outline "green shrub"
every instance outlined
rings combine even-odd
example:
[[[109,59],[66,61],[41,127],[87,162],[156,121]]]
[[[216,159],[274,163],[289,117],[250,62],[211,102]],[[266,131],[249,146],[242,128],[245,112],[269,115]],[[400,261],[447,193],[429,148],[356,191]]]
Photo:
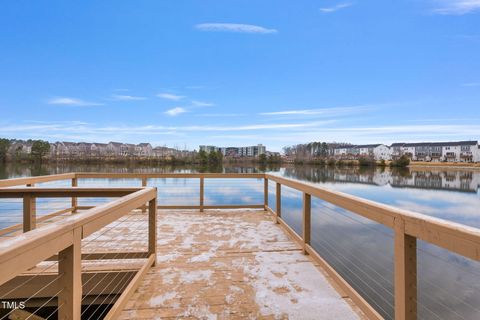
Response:
[[[395,167],[407,167],[410,163],[410,158],[405,155],[403,155],[397,160],[395,160],[391,162],[390,166]]]

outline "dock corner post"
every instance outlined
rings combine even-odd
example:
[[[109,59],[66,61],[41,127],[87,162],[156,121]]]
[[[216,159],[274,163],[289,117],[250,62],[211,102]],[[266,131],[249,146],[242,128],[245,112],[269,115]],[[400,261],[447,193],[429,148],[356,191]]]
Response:
[[[154,254],[155,258],[153,264],[154,266],[156,263],[156,235],[157,230],[156,225],[157,219],[156,221],[157,209],[157,199],[156,197],[149,201],[149,208],[148,212],[149,216],[148,222],[149,220],[148,229],[148,255]]]
[[[307,245],[310,245],[311,235],[311,195],[304,192],[303,197],[303,249],[303,253],[307,255],[307,251],[306,249]]]
[[[268,178],[265,177],[264,180],[264,211],[267,211],[268,205],[268,186],[269,182]]]
[[[147,178],[145,177],[143,178],[142,179],[142,187],[146,187],[147,185]],[[147,209],[146,205],[144,205],[141,207],[142,213],[144,213],[148,210]]]
[[[72,197],[71,200],[72,213],[76,213],[77,212],[78,202],[77,197]],[[73,187],[77,187],[78,185],[78,179],[75,177],[71,179],[71,186]]]
[[[70,319],[80,320],[81,316],[82,285],[81,270],[81,244],[82,232],[81,228],[73,229],[73,244],[70,246],[59,252],[59,285],[62,289],[58,296],[58,319]]]
[[[200,201],[199,205],[200,207],[200,212],[203,212],[204,210],[204,176],[200,177]]]
[[[412,320],[417,319],[417,247],[416,238],[409,235],[405,234],[405,225],[404,220],[400,217],[396,217],[394,221],[394,230],[395,234],[394,241],[394,272],[395,312],[395,320]]]
[[[36,228],[36,198],[31,194],[27,193],[23,195],[23,232],[27,232],[32,230]]]
[[[276,185],[276,223],[278,224],[281,217],[281,184],[277,182]]]

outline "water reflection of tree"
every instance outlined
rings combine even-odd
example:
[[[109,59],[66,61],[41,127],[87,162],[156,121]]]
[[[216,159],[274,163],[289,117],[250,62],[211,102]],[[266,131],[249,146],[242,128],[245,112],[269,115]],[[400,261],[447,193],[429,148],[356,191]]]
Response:
[[[407,178],[412,178],[412,173],[409,168],[407,168],[395,167],[391,169],[392,176],[397,176]]]
[[[127,164],[98,163],[86,164],[52,163],[33,164],[29,163],[8,163],[0,166],[0,178],[43,175],[72,172],[135,173],[241,173],[282,172],[286,177],[315,183],[338,182],[358,183],[376,185],[384,185],[389,184],[394,187],[409,187],[431,189],[440,189],[472,192],[478,189],[477,182],[480,182],[479,173],[463,170],[420,169],[416,168],[354,167],[350,166],[336,167],[308,165],[290,165],[283,167],[275,163],[267,163],[262,165],[248,164],[243,165],[223,163],[217,164],[194,165],[176,164],[172,165],[158,164],[154,165],[150,164],[131,163]]]

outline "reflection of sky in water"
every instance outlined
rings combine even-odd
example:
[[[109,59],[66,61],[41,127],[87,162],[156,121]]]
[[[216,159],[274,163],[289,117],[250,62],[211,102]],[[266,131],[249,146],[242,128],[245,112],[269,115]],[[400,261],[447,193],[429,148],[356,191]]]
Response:
[[[312,198],[312,246],[358,291],[386,318],[392,318],[393,306],[393,237],[390,229],[318,199]],[[473,226],[480,227],[480,195],[478,189],[466,191],[411,187],[405,185],[392,187],[399,180],[384,172],[376,179],[372,175],[346,171],[340,171],[340,178],[350,180],[359,180],[359,183],[334,181],[339,175],[326,170],[296,171],[285,176],[305,181],[315,181],[325,187],[394,206]],[[480,319],[480,264],[418,240],[418,282],[419,319]],[[263,179],[205,179],[205,205],[240,204],[263,204]],[[148,185],[158,187],[158,205],[199,205],[199,179],[148,179]],[[297,233],[302,234],[302,192],[282,186],[282,217]],[[21,222],[22,204],[20,199],[0,199],[0,228]],[[141,186],[141,179],[79,179],[79,186],[106,187]],[[37,206],[39,215],[70,206],[70,199],[40,199]],[[269,206],[275,210],[275,183],[269,182]],[[79,205],[97,205],[109,199],[79,199]],[[37,186],[64,187],[71,186],[69,181],[42,183]],[[470,175],[477,180],[480,172]],[[455,173],[458,180],[463,173]],[[442,174],[443,179],[451,174]],[[382,183],[389,180],[393,183]],[[435,173],[433,180],[439,175]]]
[[[388,228],[316,198],[312,198],[312,246],[383,316],[390,320],[393,316],[393,232]],[[462,257],[430,244],[418,240],[418,309],[419,319],[480,319],[480,263]],[[480,223],[480,199],[477,193],[405,188],[394,188],[388,185],[381,186],[364,184],[324,182],[321,186],[394,206],[478,227]],[[282,187],[282,216],[289,225],[301,235],[302,229],[302,193],[287,187]],[[276,193],[270,188],[272,196]]]
[[[263,179],[205,179],[204,192],[204,205],[233,205],[250,204],[263,205]],[[199,205],[199,199],[200,189],[199,179],[172,178],[162,179],[148,179],[148,186],[157,187],[158,191],[158,205]],[[21,199],[0,199],[0,228],[4,228],[22,222],[22,208],[23,204]],[[78,179],[78,187],[140,187],[142,183],[140,179]],[[61,198],[57,199],[37,199],[37,212],[38,216],[62,209],[70,207],[71,202],[70,198]],[[78,206],[96,206],[112,200],[111,198],[78,198]],[[71,180],[59,181],[37,184],[38,187],[69,187],[71,184]]]
[[[346,183],[345,184],[335,183],[324,183],[323,186],[336,190],[396,207],[421,213],[440,218],[457,222],[476,227],[480,227],[480,197],[479,193],[468,193],[440,190],[417,189],[405,188],[393,188],[389,186],[376,186]]]

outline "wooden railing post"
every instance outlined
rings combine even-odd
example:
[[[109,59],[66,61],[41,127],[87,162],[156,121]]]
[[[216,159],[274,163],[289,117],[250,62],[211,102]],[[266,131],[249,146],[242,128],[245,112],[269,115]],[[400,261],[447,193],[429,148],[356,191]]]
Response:
[[[23,232],[27,232],[32,230],[36,228],[36,200],[33,194],[24,194],[23,199]]]
[[[149,255],[153,254],[156,255],[156,234],[157,230],[156,225],[157,203],[157,198],[155,198],[149,201],[149,213],[148,242],[148,253]],[[154,266],[156,262],[156,257],[153,264]]]
[[[72,197],[71,201],[72,213],[76,213],[77,212],[78,202],[77,197]],[[71,186],[73,187],[77,187],[78,185],[78,180],[75,176],[75,178],[72,178],[71,182]]]
[[[394,219],[394,234],[395,232],[394,249],[395,279],[395,320],[413,320],[417,319],[417,267],[416,244],[416,238],[409,235],[405,234],[405,226],[404,221],[400,216]]]
[[[199,202],[200,208],[200,212],[203,212],[204,210],[204,177],[200,177],[200,204]]]
[[[59,252],[59,287],[62,289],[58,296],[58,319],[70,319],[80,320],[81,316],[82,285],[81,274],[81,242],[82,232],[81,228],[73,229],[73,244],[70,246]]]
[[[310,245],[311,235],[311,195],[306,193],[303,193],[303,253],[307,255],[306,246],[307,244]]]
[[[143,177],[145,178],[142,178],[142,187],[146,187],[147,185],[147,178]],[[142,213],[145,213],[147,211],[147,207],[148,206],[144,205],[142,207]]]
[[[267,211],[268,205],[268,178],[264,178],[264,211]]]
[[[279,223],[279,218],[281,218],[281,184],[277,182],[276,185],[276,214],[277,220],[276,218],[276,223]]]

